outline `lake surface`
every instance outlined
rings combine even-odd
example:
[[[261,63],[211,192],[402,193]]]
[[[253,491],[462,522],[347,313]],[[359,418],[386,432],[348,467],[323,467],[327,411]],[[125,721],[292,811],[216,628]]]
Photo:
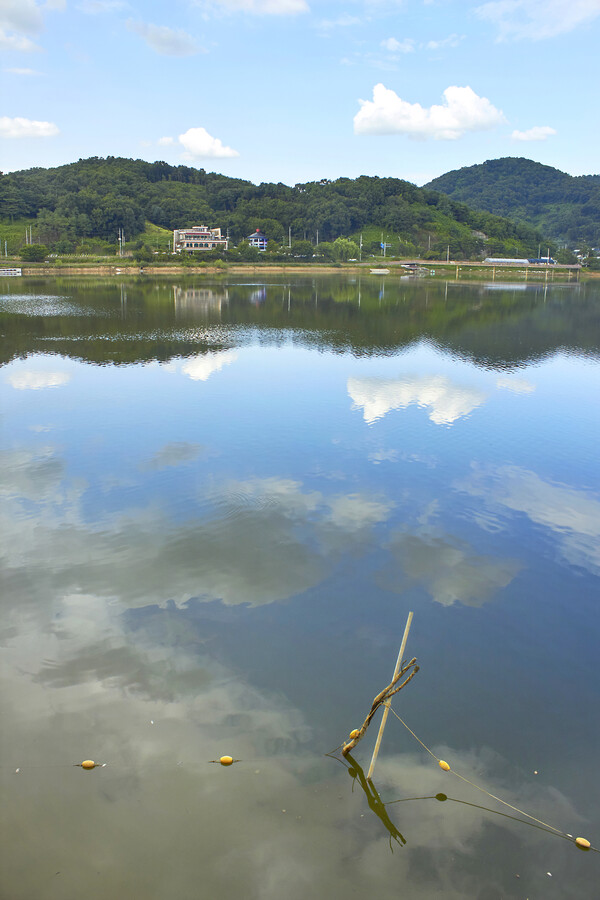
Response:
[[[8,900],[102,900],[114,898],[290,900],[377,897],[561,900],[598,897],[600,854],[578,850],[566,833],[600,846],[599,727],[600,553],[600,288],[588,285],[463,284],[390,277],[208,278],[113,281],[4,279],[0,281],[2,609],[0,624],[2,683],[0,894]],[[328,755],[362,724],[375,695],[390,682],[409,611],[415,612],[405,656],[418,658],[420,670],[392,706],[427,749],[391,713],[370,788],[365,780],[379,723],[377,717],[347,763]],[[240,761],[228,768],[209,762],[227,754]],[[76,764],[90,758],[106,766],[86,772]],[[446,759],[454,771],[442,772],[434,757]]]

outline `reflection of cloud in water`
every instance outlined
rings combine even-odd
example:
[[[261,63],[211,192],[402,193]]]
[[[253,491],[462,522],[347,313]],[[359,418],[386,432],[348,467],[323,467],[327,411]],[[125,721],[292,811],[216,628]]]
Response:
[[[534,392],[537,387],[526,379],[504,376],[498,378],[496,382],[498,388],[505,389],[518,394],[528,394]]]
[[[44,446],[34,450],[22,450],[6,451],[0,455],[0,496],[31,500],[34,501],[47,500],[54,496],[60,503],[60,486],[65,473],[64,463],[56,454],[55,448],[51,446]]]
[[[429,409],[429,419],[437,425],[448,425],[467,415],[484,402],[487,396],[475,389],[454,384],[445,376],[424,376],[393,380],[374,377],[358,378],[348,378],[347,389],[355,408],[362,408],[365,421],[370,424],[393,410],[404,409],[412,405]]]
[[[14,495],[0,509],[1,524],[13,538],[3,546],[2,580],[8,596],[19,596],[24,605],[79,591],[113,599],[129,608],[174,600],[179,605],[194,597],[209,600],[218,599],[229,605],[241,604],[260,605],[287,598],[316,585],[346,553],[359,553],[373,540],[372,528],[389,517],[391,504],[360,494],[325,495],[316,491],[305,491],[299,482],[275,478],[229,483],[203,497],[199,518],[189,517],[184,523],[172,521],[161,506],[131,508],[90,522],[84,515],[85,486],[61,484],[60,461],[49,453],[41,459],[5,459],[4,474],[9,484],[14,483],[16,470],[23,493],[40,500],[34,507]],[[40,568],[48,574],[46,580],[39,579]]]
[[[453,900],[480,896],[481,868],[471,860],[489,858],[503,842],[521,845],[521,860],[532,852],[552,852],[554,863],[566,873],[573,847],[513,821],[493,819],[487,811],[451,803],[394,804],[386,810],[407,839],[407,847],[392,856],[387,832],[337,763],[324,758],[300,712],[276,694],[251,687],[206,655],[162,644],[121,632],[121,619],[94,597],[71,596],[57,608],[51,622],[41,619],[35,623],[15,609],[18,627],[3,655],[3,752],[20,773],[4,779],[3,820],[10,823],[3,836],[3,886],[7,897],[46,897],[49,874],[60,879],[60,897],[97,900],[125,894],[147,900],[191,896],[201,882],[203,896],[303,900],[308,895],[337,898],[370,894],[386,900],[397,897],[399,879],[414,900],[440,896]],[[556,790],[521,783],[499,784],[497,774],[503,762],[485,750],[465,752],[434,746],[455,769],[492,792],[558,825],[578,820],[575,812]],[[391,720],[386,735],[388,752],[379,756],[374,782],[383,800],[448,793],[478,802],[480,795],[443,772],[421,752],[389,756],[394,734]],[[228,771],[207,761],[228,752],[243,761]],[[72,764],[90,756],[108,767],[86,774]],[[195,690],[181,689],[181,671],[196,671]],[[503,896],[510,895],[500,874],[485,881]],[[104,662],[98,646],[99,635],[107,648]]]
[[[169,467],[176,467],[197,459],[203,449],[202,445],[188,442],[170,442],[163,447],[142,467],[148,469],[161,469]]]
[[[66,372],[54,371],[31,371],[29,372],[20,370],[10,375],[7,380],[12,387],[18,390],[38,390],[62,386],[69,382],[71,378],[70,374]]]
[[[510,583],[522,566],[516,560],[503,560],[476,554],[470,545],[452,536],[446,535],[425,527],[416,533],[398,533],[392,540],[389,547],[394,561],[381,571],[377,581],[386,589],[402,593],[416,582],[424,588],[436,602],[446,606],[459,602],[464,605],[478,607],[488,601],[496,592]]]
[[[224,366],[229,365],[237,360],[238,354],[234,351],[219,351],[217,352],[210,352],[199,355],[185,362],[181,367],[181,371],[193,380],[207,381],[212,374],[221,370]]]
[[[582,566],[596,572],[600,571],[600,498],[589,492],[558,483],[545,482],[535,472],[515,466],[505,466],[497,468],[480,468],[473,465],[471,476],[456,485],[458,489],[483,499],[484,503],[493,510],[505,509],[524,514],[533,522],[549,529],[557,536],[566,559],[573,564]]]

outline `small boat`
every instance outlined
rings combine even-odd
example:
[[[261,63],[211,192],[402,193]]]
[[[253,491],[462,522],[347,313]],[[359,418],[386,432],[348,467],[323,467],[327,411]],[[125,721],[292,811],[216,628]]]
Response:
[[[390,273],[390,270],[386,268],[377,269],[379,268],[375,269],[370,269],[370,274],[379,275],[386,275]]]

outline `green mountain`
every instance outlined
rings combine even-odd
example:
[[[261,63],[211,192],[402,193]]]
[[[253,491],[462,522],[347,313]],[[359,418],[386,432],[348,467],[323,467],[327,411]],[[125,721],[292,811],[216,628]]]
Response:
[[[380,237],[391,243],[391,253],[428,258],[479,258],[483,255],[534,256],[545,238],[528,224],[512,222],[481,210],[475,211],[437,191],[425,190],[401,179],[372,177],[342,178],[289,186],[279,183],[254,183],[190,167],[112,157],[93,158],[54,168],[37,168],[0,175],[0,223],[9,234],[10,223],[19,223],[14,240],[23,243],[25,222],[33,225],[33,241],[45,244],[58,253],[70,252],[90,240],[109,242],[104,249],[115,248],[120,228],[129,242],[148,232],[147,223],[167,229],[204,224],[228,230],[233,245],[259,228],[272,240],[287,245],[289,237],[301,244],[331,242],[341,237],[365,238],[365,252],[379,252]]]
[[[442,192],[454,200],[488,212],[532,225],[554,239],[576,247],[584,245],[592,247],[600,246],[600,175],[571,176],[554,168],[523,158],[506,157],[451,171],[430,182],[426,187]]]

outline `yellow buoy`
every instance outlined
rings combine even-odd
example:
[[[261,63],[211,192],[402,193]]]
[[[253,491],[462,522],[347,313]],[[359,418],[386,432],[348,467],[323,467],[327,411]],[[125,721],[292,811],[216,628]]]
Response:
[[[355,729],[351,731],[349,736],[351,739],[355,739],[360,736],[360,731],[357,729]]]
[[[93,769],[95,768],[97,764],[92,760],[85,760],[80,764],[82,768],[87,769]]]
[[[230,766],[234,761],[232,757],[230,756],[222,756],[219,760],[220,764],[224,766]]]
[[[575,840],[576,845],[582,849],[590,849],[591,845],[589,841],[586,839],[581,837],[577,837]]]
[[[450,766],[447,762],[443,760],[439,760],[439,765],[442,770],[446,771],[450,771]]]

